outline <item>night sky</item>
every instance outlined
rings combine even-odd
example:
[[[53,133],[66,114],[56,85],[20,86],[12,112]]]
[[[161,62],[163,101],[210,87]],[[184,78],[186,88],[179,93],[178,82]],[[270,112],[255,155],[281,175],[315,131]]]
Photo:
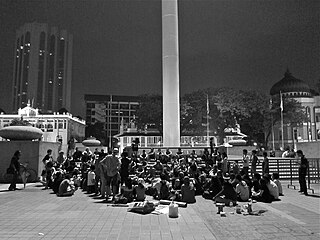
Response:
[[[259,1],[225,0],[179,0],[180,81],[181,95],[192,91],[209,87],[219,87],[228,86],[240,89],[252,89],[268,93],[273,84],[280,80],[288,67],[294,76],[312,85],[320,78],[320,26],[319,21],[320,1],[274,0]],[[66,0],[62,1],[50,0],[0,0],[0,52],[1,56],[0,79],[0,108],[10,112],[14,47],[15,30],[27,22],[36,21],[65,29],[74,35],[73,57],[72,114],[84,116],[84,94],[102,94],[135,95],[146,93],[162,93],[161,4],[161,0]]]

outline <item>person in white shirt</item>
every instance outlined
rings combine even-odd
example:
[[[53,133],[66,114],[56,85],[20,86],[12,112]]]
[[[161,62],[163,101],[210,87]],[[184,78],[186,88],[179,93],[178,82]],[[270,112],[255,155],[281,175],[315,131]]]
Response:
[[[273,182],[277,185],[279,193],[279,196],[284,196],[283,194],[282,187],[281,183],[279,179],[279,173],[273,173],[272,178]]]
[[[243,162],[243,166],[242,171],[243,169],[244,173],[248,175],[249,169],[249,164],[250,158],[249,158],[247,149],[243,149],[243,159],[242,157]]]
[[[265,175],[265,178],[267,182],[267,187],[270,193],[274,198],[275,200],[279,200],[279,191],[277,186],[271,179],[270,175]]]
[[[242,178],[240,174],[236,175],[236,179],[240,182],[236,185],[237,199],[239,201],[248,201],[250,193],[249,188],[245,181]]]
[[[95,165],[91,165],[90,168],[89,172],[88,170],[87,183],[87,192],[90,193],[94,193],[95,191]]]

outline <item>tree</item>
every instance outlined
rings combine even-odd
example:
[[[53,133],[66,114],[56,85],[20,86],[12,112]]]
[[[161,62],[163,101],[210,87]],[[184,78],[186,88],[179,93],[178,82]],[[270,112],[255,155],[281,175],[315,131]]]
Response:
[[[140,103],[139,108],[136,112],[137,116],[137,125],[138,129],[145,129],[146,126],[153,126],[157,129],[158,129],[161,135],[162,135],[163,131],[162,130],[162,120],[163,112],[162,97],[161,95],[151,94],[147,94],[139,96],[140,100]]]
[[[308,122],[308,118],[306,114],[305,109],[301,104],[301,103],[296,100],[292,98],[285,98],[284,96],[283,101],[283,123],[288,126],[295,127],[299,126],[300,125],[304,122]],[[279,97],[273,98],[269,108],[268,112],[265,116],[264,126],[265,128],[265,144],[268,145],[269,138],[272,133],[272,126],[279,124],[281,124],[281,116],[280,99],[280,95]]]
[[[86,126],[85,132],[85,136],[87,137],[91,137],[92,136],[99,140],[104,140],[105,142],[105,132],[104,123],[102,122],[96,122],[96,123]]]

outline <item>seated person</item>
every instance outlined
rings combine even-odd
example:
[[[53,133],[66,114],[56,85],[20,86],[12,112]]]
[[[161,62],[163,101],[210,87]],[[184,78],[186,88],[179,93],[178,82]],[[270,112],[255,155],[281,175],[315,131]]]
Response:
[[[52,185],[52,189],[55,194],[57,194],[59,191],[59,187],[61,183],[63,180],[63,176],[61,172],[60,171],[56,172],[56,173],[54,177],[54,180]]]
[[[190,203],[194,203],[196,202],[195,195],[195,190],[194,186],[192,182],[190,182],[190,178],[187,176],[185,176],[184,179],[183,183],[181,187],[181,199],[183,202]]]
[[[232,170],[231,170],[233,174],[237,175],[238,173],[239,175],[239,169],[238,160],[235,160],[232,166]]]
[[[202,195],[204,191],[204,186],[207,182],[206,176],[205,174],[201,174],[201,175],[196,178],[195,177],[195,181],[194,183],[196,191],[196,195]]]
[[[141,178],[138,179],[138,183],[134,188],[134,197],[136,201],[144,201],[146,197],[146,193],[145,195],[146,189],[144,185],[144,180]]]
[[[249,188],[245,181],[242,178],[240,174],[236,175],[236,178],[239,182],[236,186],[237,200],[240,201],[245,202],[243,201],[248,201],[249,197]]]
[[[210,181],[204,185],[204,192],[202,196],[206,199],[212,199],[222,190],[222,186],[220,180],[216,177],[218,176],[212,176]]]
[[[229,181],[230,179],[230,178],[227,174],[224,178],[224,181],[222,189],[213,199],[216,203],[224,203],[227,205],[231,204],[229,203],[232,202],[234,206],[237,202],[237,194],[236,192]]]
[[[284,196],[283,194],[282,187],[281,183],[279,179],[279,173],[273,173],[272,178],[273,182],[277,185],[279,193],[279,196]]]
[[[134,191],[132,184],[132,180],[131,178],[127,178],[125,182],[125,185],[123,186],[121,186],[121,196],[126,199],[127,199],[127,202],[132,202],[133,200],[133,189]]]
[[[267,186],[267,181],[264,177],[262,178],[261,178],[259,182],[260,182],[261,189],[257,192],[253,191],[252,195],[252,199],[263,202],[267,203],[271,203],[274,199],[275,198],[271,195]]]
[[[151,148],[148,154],[148,158],[147,156],[148,161],[155,161],[156,157],[156,155],[153,148]]]
[[[145,150],[143,150],[142,154],[139,156],[140,160],[140,162],[144,164],[145,166],[146,164],[147,158],[148,156]]]
[[[71,196],[73,195],[75,191],[75,187],[73,181],[70,180],[70,176],[68,173],[65,177],[65,179],[61,182],[59,187],[59,191],[57,195],[58,196]]]
[[[252,183],[253,188],[252,191],[257,192],[259,192],[261,188],[260,182],[261,176],[260,174],[256,172],[256,173],[253,174]]]
[[[189,167],[189,171],[188,169],[189,175],[190,177],[195,178],[200,175],[200,170],[199,170],[196,162],[193,162]]]
[[[279,191],[277,186],[271,179],[270,175],[268,174],[267,173],[264,177],[267,182],[267,186],[271,195],[273,196],[275,200],[279,200]]]
[[[159,183],[157,183],[155,187],[157,190],[155,194],[154,198],[160,200],[169,200],[170,192],[170,188],[169,183],[166,179],[166,176],[162,174],[160,175],[160,179],[161,179]]]
[[[164,168],[160,161],[161,160],[157,160],[155,165],[153,166],[156,172],[156,175],[160,175],[163,171]]]

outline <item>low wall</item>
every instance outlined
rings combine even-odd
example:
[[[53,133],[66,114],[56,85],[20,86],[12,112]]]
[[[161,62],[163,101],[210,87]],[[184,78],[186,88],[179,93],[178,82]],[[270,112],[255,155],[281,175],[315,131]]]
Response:
[[[297,147],[298,151],[299,149],[303,151],[304,155],[308,158],[320,158],[320,141],[315,141],[317,142],[303,142],[297,143]]]
[[[6,169],[9,167],[11,159],[15,151],[20,150],[21,152],[20,163],[24,163],[28,162],[28,168],[35,170],[39,178],[41,174],[42,169],[44,169],[42,162],[42,160],[46,154],[48,148],[53,150],[53,159],[56,159],[58,155],[59,143],[46,142],[38,141],[0,141],[0,182],[4,181],[3,176],[6,172]]]

